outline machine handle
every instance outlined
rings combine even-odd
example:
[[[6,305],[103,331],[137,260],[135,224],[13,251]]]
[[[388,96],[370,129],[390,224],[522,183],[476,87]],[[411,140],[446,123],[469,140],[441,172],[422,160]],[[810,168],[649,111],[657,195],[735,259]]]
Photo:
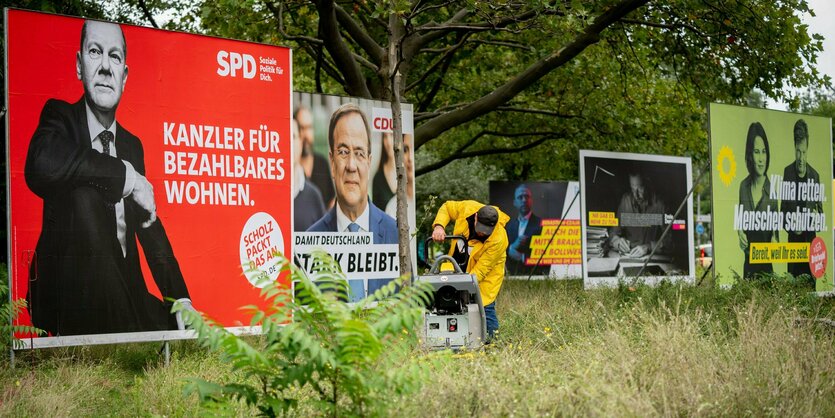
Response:
[[[449,261],[454,265],[456,273],[462,274],[463,272],[459,264],[453,258],[448,255],[440,255],[432,263],[430,269],[430,274],[437,274],[443,261]],[[461,235],[446,235],[444,239],[449,240],[457,241],[459,240],[464,242],[464,253],[469,258],[469,249],[466,238]],[[430,244],[433,240],[431,236],[425,240],[424,251],[424,257],[428,263],[430,261],[428,255]]]
[[[467,240],[464,236],[460,235],[446,235],[444,240],[460,240],[464,242],[465,254],[469,257],[469,248],[467,244]],[[424,258],[429,265],[430,262],[429,255],[429,251],[430,243],[434,241],[431,236],[425,240],[424,247]]]

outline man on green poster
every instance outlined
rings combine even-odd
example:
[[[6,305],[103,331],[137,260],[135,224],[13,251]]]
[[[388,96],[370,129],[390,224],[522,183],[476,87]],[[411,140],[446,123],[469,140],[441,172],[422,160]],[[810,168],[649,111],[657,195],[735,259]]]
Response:
[[[795,182],[795,190],[799,189],[801,184],[809,182],[816,184],[820,183],[819,173],[807,163],[807,152],[809,147],[808,128],[806,122],[802,119],[798,119],[794,126],[793,132],[795,156],[795,161],[784,168],[783,183]],[[793,199],[782,199],[781,204],[781,210],[785,220],[786,215],[798,211],[804,212],[808,210],[809,212],[822,213],[823,209],[820,201],[802,199],[800,195]],[[796,242],[809,243],[817,236],[815,231],[787,230],[788,242]],[[787,263],[787,271],[794,276],[806,275],[813,280],[808,262]]]

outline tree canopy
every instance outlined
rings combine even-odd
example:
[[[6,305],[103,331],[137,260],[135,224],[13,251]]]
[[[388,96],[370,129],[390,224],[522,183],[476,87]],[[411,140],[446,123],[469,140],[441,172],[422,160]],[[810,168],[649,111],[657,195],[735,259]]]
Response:
[[[403,80],[403,99],[416,105],[415,149],[428,150],[435,158],[418,169],[421,175],[454,160],[478,155],[509,177],[559,177],[574,174],[576,148],[602,148],[700,156],[706,151],[702,109],[707,101],[739,102],[754,88],[770,98],[791,100],[791,89],[828,83],[813,68],[822,40],[809,32],[799,17],[809,10],[805,0],[716,2],[700,0],[655,1],[643,0],[551,1],[390,1],[386,2],[318,0],[314,2],[230,1],[206,2],[199,7],[201,26],[210,34],[288,45],[296,48],[294,75],[298,89],[382,99],[391,97],[386,79],[391,62],[386,51],[393,40],[388,14],[396,12],[404,26],[399,67]]]
[[[376,1],[166,0],[131,0],[106,4],[104,10],[116,20],[293,47],[295,89],[390,100],[389,68],[396,64],[402,77],[401,98],[415,105],[415,149],[424,155],[417,175],[440,169],[456,159],[478,157],[505,178],[575,178],[577,148],[628,150],[691,156],[702,160],[706,155],[704,105],[709,101],[742,103],[753,89],[769,98],[788,101],[797,110],[801,98],[792,91],[829,85],[829,80],[818,73],[814,65],[822,47],[821,37],[810,33],[799,17],[810,11],[805,0],[755,1],[676,0],[672,1],[630,0],[495,1],[401,0]],[[401,52],[394,63],[388,52],[393,41]],[[81,14],[88,2],[74,0]]]

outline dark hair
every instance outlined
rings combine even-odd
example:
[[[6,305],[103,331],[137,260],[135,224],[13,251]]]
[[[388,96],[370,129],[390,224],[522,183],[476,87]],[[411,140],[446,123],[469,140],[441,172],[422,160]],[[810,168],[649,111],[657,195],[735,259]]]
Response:
[[[388,148],[386,146],[386,137],[388,136],[391,146],[392,154],[394,151],[394,141],[393,134],[389,133],[383,133],[381,139],[382,150],[379,165],[382,168],[389,160]]]
[[[127,50],[126,39],[123,31],[121,25],[116,23],[93,20],[84,20],[81,31],[80,43],[80,47],[79,51],[83,54],[84,50],[84,44],[86,36],[87,30],[87,24],[92,21],[100,23],[116,25],[120,30],[122,36],[122,40],[124,57],[124,61],[127,62]]]
[[[793,129],[794,137],[794,143],[796,147],[801,141],[806,141],[808,145],[808,128],[806,123],[803,119],[799,119],[795,124]]]
[[[328,134],[329,148],[332,152],[334,148],[334,138],[333,136],[336,124],[342,117],[352,113],[356,113],[360,115],[367,135],[368,147],[368,153],[371,154],[371,136],[369,127],[366,116],[356,104],[352,103],[346,103],[336,109],[332,115],[330,120]]]
[[[759,122],[754,122],[749,127],[747,135],[745,157],[746,165],[749,175],[755,173],[753,157],[754,142],[757,137],[762,138],[766,151],[766,165],[765,170],[767,173],[770,163],[770,150],[767,137],[763,127]]]

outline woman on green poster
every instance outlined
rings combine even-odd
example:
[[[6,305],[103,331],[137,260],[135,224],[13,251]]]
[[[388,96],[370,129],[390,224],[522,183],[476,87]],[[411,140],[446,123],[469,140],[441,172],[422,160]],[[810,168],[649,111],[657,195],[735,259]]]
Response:
[[[770,152],[767,137],[763,127],[759,122],[754,122],[748,128],[745,155],[746,166],[749,174],[740,184],[739,195],[739,201],[744,211],[759,211],[763,212],[777,210],[778,201],[769,197],[770,183],[767,173],[770,161]],[[772,263],[750,263],[750,243],[765,243],[777,240],[777,232],[772,230],[738,230],[739,245],[744,254],[744,261],[743,278],[751,278],[758,274],[773,273]]]

